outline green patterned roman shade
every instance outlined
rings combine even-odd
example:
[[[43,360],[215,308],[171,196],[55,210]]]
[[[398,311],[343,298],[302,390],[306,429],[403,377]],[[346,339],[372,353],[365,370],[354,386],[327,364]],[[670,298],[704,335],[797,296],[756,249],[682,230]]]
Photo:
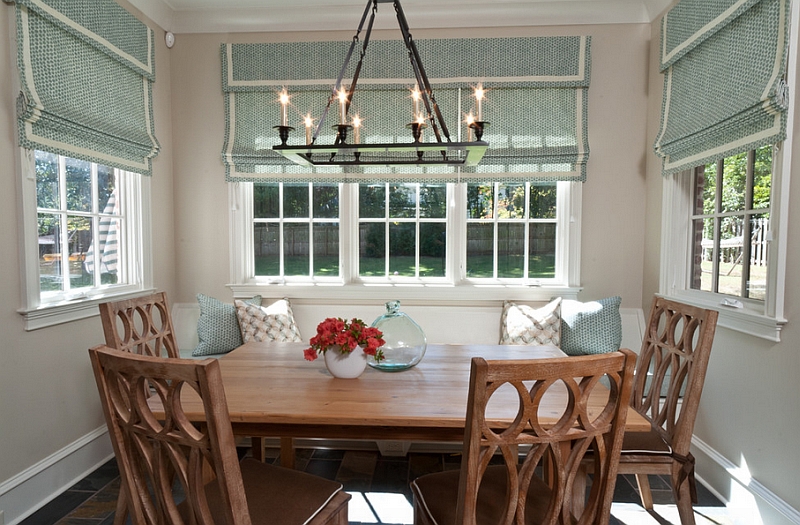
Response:
[[[681,0],[662,20],[661,68],[665,75],[661,127],[654,146],[656,153],[663,158],[663,174],[667,175],[695,167],[738,152],[781,141],[785,138],[786,116],[788,97],[784,76],[788,46],[790,10],[790,0]]]
[[[469,167],[391,167],[375,166],[356,168],[298,166],[270,149],[280,141],[273,127],[280,123],[279,91],[285,87],[291,96],[288,125],[295,127],[288,144],[305,144],[304,116],[308,114],[317,119],[322,115],[351,42],[333,42],[221,45],[222,79],[226,112],[226,136],[222,154],[228,181],[341,182],[377,181],[440,182],[475,181],[585,181],[585,167],[589,153],[587,127],[587,96],[590,74],[590,36],[568,36],[560,37],[416,40],[424,66],[453,141],[467,141],[465,115],[476,112],[472,87],[480,83],[488,90],[483,106],[483,119],[491,123],[483,137],[490,146],[480,165]],[[413,140],[405,125],[413,120],[410,93],[415,80],[402,40],[382,41],[371,40],[349,114],[363,117],[362,143],[409,143]],[[333,144],[338,116],[334,102],[316,143]],[[350,67],[354,67],[361,49],[357,47]],[[353,74],[349,70],[343,81],[348,86]],[[432,135],[422,138],[426,142],[436,141]]]
[[[152,84],[155,79],[153,31],[113,0],[95,0],[88,2],[69,0],[16,0],[18,59],[22,89],[18,103],[18,118],[21,147],[39,149],[148,175],[151,171],[151,159],[157,155],[159,148],[154,132],[152,104]]]

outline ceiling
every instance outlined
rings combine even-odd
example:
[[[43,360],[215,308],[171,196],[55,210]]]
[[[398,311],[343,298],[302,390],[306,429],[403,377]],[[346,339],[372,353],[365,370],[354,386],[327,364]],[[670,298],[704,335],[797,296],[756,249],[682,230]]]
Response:
[[[363,0],[128,0],[136,7],[162,27],[175,33],[291,31],[355,30],[367,3]],[[674,0],[404,0],[402,6],[411,29],[529,26],[534,25],[610,24],[617,23],[650,23]],[[390,5],[380,6],[376,24],[377,29],[396,28],[397,23]]]

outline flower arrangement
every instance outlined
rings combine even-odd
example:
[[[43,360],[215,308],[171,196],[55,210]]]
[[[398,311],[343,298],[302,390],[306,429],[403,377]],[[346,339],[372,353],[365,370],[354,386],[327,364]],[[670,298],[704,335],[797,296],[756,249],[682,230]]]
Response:
[[[361,346],[365,354],[373,356],[376,362],[380,362],[384,357],[381,348],[385,343],[382,332],[376,328],[366,326],[362,320],[354,318],[349,321],[339,318],[327,318],[317,326],[317,334],[310,339],[310,348],[304,349],[304,356],[306,360],[313,361],[321,354],[334,347],[338,347],[343,354],[352,352],[357,346]]]

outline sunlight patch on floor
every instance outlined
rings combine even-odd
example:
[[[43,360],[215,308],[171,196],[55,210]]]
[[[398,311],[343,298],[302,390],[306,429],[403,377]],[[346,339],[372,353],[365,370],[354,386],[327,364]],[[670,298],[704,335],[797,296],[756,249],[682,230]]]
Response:
[[[374,523],[401,525],[413,525],[413,508],[404,495],[397,493],[375,492],[349,492],[353,498],[349,501],[348,518],[349,522]]]
[[[641,505],[634,503],[612,503],[612,515],[625,525],[663,525],[667,522],[676,525],[681,525],[676,505],[654,505],[654,512],[666,521],[661,522],[648,513]],[[728,515],[726,507],[706,507],[694,506],[696,525],[737,525]]]

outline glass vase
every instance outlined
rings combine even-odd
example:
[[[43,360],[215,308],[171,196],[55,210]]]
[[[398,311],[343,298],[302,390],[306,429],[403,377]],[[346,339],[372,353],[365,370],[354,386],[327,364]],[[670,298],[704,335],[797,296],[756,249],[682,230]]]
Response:
[[[379,363],[371,355],[368,360],[368,365],[379,370],[391,372],[405,370],[414,366],[420,362],[426,352],[426,337],[421,327],[406,314],[400,311],[400,301],[390,301],[385,304],[386,308],[386,313],[375,320],[372,325],[382,331],[385,344],[381,347],[384,357]]]

